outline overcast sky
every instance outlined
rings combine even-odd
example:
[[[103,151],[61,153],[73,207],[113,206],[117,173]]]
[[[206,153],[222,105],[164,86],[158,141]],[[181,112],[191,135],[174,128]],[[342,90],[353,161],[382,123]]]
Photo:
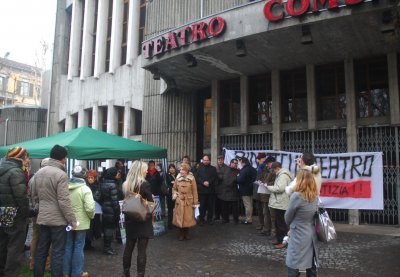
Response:
[[[46,56],[46,68],[49,68],[52,57],[53,33],[54,35],[56,8],[57,0],[0,0],[0,57],[4,57],[7,52],[10,52],[8,59],[31,65],[35,65],[41,67],[42,53],[41,40],[48,44],[50,48]],[[40,57],[38,62],[38,57]]]

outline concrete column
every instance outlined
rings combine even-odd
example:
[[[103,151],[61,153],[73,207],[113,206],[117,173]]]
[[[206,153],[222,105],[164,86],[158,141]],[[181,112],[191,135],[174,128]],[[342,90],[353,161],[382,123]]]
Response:
[[[272,138],[273,142],[272,140],[273,149],[276,150],[282,150],[281,133],[281,107],[280,84],[280,72],[277,70],[273,70],[271,73],[271,78],[272,100],[272,133],[273,131]]]
[[[211,116],[211,155],[213,163],[214,165],[216,161],[216,157],[220,154],[220,142],[219,127],[220,123],[219,106],[219,98],[220,84],[218,80],[212,80],[211,89],[211,99],[212,103]]]
[[[344,63],[345,77],[346,99],[347,129],[346,127],[347,144],[348,152],[356,152],[358,148],[357,127],[356,121],[357,117],[356,112],[356,95],[355,88],[354,71],[354,67],[353,60],[345,60]],[[355,225],[359,225],[359,210],[349,210],[349,224]]]
[[[138,55],[139,39],[139,35],[140,13],[140,1],[134,0],[129,0],[129,11],[128,28],[127,49],[126,64],[128,65],[132,65],[134,59],[136,59]]]
[[[80,49],[81,37],[82,17],[83,5],[81,0],[74,0],[72,10],[71,33],[69,53],[68,76],[68,80],[71,81],[73,77],[78,76],[79,66]]]
[[[66,115],[65,120],[65,131],[69,131],[73,129],[73,119],[70,112],[69,111]]]
[[[388,54],[387,53],[388,70],[389,90],[390,108],[391,124],[395,125],[399,125],[400,123],[400,111],[399,88],[398,71],[397,60],[397,52],[393,52]]]
[[[85,126],[85,114],[82,104],[79,108],[78,113],[78,124],[77,128]]]
[[[84,21],[83,30],[82,52],[81,55],[81,66],[80,79],[83,80],[87,77],[91,75],[92,65],[93,59],[92,55],[93,49],[93,37],[95,17],[95,1],[90,1],[85,1]]]
[[[101,130],[100,126],[102,119],[102,118],[100,114],[98,103],[95,103],[92,108],[92,128],[97,130]]]
[[[98,7],[97,25],[96,38],[95,60],[94,77],[99,79],[100,74],[104,73],[105,71],[106,54],[107,40],[108,16],[109,0],[99,0]]]
[[[123,137],[128,139],[131,133],[132,122],[131,109],[131,102],[129,101],[125,103],[124,112],[124,120]]]
[[[121,65],[121,54],[122,48],[121,50],[122,40],[123,22],[124,0],[113,0],[112,23],[111,39],[110,56],[110,60],[109,73],[113,74],[115,71],[115,69]]]
[[[316,128],[317,119],[316,102],[316,96],[315,75],[315,66],[311,64],[307,64],[306,67],[307,89],[307,99],[308,121],[308,129],[313,130],[317,129]]]
[[[248,76],[240,76],[240,101],[241,105],[240,110],[240,130],[242,134],[247,134],[248,130],[249,120],[248,108],[249,106],[248,101],[249,103],[248,88]]]
[[[116,110],[114,106],[114,102],[113,101],[109,101],[108,103],[107,114],[107,133],[113,134],[117,134],[117,115]]]

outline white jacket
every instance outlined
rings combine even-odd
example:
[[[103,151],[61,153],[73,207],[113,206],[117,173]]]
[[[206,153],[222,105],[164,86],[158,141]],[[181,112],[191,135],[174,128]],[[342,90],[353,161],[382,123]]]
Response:
[[[301,168],[307,170],[313,173],[315,181],[317,186],[317,190],[318,196],[320,195],[321,183],[322,183],[321,174],[320,168],[315,164],[308,166],[307,165]],[[286,193],[290,196],[291,195],[296,184],[297,178],[297,176],[285,189]]]

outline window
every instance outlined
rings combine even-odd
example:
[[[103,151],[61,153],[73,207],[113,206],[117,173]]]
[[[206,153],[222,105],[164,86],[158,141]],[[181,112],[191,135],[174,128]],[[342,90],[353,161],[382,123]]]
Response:
[[[78,113],[73,114],[71,115],[72,125],[72,129],[74,129],[78,127]]]
[[[121,64],[126,64],[127,48],[128,27],[129,9],[129,0],[124,0],[124,4],[123,21],[123,26],[121,52]]]
[[[146,13],[146,0],[140,0],[140,10],[139,29],[139,44],[138,51],[139,51],[138,55],[140,55],[142,50],[142,49],[141,45],[144,39],[145,35],[145,31]]]
[[[220,105],[219,109],[221,121],[221,127],[231,127],[240,126],[240,78],[232,79],[231,80],[221,81],[220,92]]]
[[[33,85],[27,82],[23,81],[17,81],[17,90],[22,97],[33,97]]]
[[[108,108],[106,107],[99,107],[99,109],[101,112],[101,129],[103,132],[107,132],[107,124]]]
[[[119,136],[123,136],[124,126],[124,107],[116,107],[117,111],[117,122],[118,120],[117,127],[117,135]]]
[[[281,90],[282,116],[283,114],[282,121],[285,122],[303,122],[307,121],[307,94],[306,73],[305,68],[295,69],[297,70],[283,71],[281,74],[280,82],[281,84]]]
[[[344,66],[342,62],[337,64],[332,64],[326,65],[316,66],[315,70],[316,84],[317,108],[317,114],[318,120],[333,120],[346,119],[346,100],[345,85]]]
[[[248,81],[249,85],[249,105],[250,103],[249,113],[250,125],[264,125],[272,123],[272,102],[271,81],[270,74],[261,74],[263,75],[250,76]]]
[[[92,128],[93,126],[93,109],[91,108],[89,109],[87,109],[83,112],[85,112],[85,117],[87,121],[87,123],[86,121],[88,127]]]
[[[356,61],[354,65],[355,77],[355,83],[356,97],[358,113],[358,117],[362,118],[369,117],[385,116],[390,114],[389,105],[388,70],[386,55],[378,58],[360,61]]]
[[[142,111],[138,110],[135,110],[135,130],[134,128],[135,135],[141,135],[142,133]]]

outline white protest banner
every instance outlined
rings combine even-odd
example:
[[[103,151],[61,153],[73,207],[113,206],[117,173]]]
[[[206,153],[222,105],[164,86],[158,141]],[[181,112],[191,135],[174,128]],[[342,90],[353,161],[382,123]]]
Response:
[[[321,168],[322,184],[320,195],[321,200],[326,208],[351,209],[368,209],[381,210],[384,208],[383,201],[383,169],[382,152],[356,152],[352,153],[328,154],[315,154],[316,164]],[[280,151],[260,150],[235,150],[225,149],[225,163],[229,164],[232,158],[247,157],[254,168],[256,168],[256,158],[259,153],[265,153],[266,155],[275,157],[278,162],[282,163],[282,167],[289,169],[295,176],[297,169],[295,158],[301,157],[302,153]]]

